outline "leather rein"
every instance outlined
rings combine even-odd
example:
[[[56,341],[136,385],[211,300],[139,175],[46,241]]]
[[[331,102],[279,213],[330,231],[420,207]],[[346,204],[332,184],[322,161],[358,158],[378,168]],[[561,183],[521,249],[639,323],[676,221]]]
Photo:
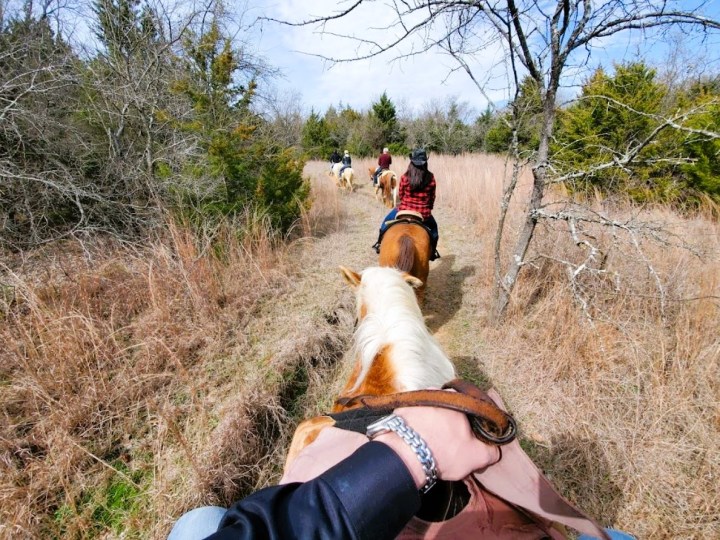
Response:
[[[442,388],[455,390],[455,392],[446,392],[442,390],[418,390],[385,395],[363,395],[337,398],[336,404],[351,410],[365,410],[369,413],[376,411],[391,411],[398,407],[423,406],[442,407],[465,413],[469,420],[473,433],[478,439],[490,444],[503,445],[512,442],[517,434],[517,426],[513,417],[498,407],[487,394],[470,382],[459,379],[455,379],[445,384]]]

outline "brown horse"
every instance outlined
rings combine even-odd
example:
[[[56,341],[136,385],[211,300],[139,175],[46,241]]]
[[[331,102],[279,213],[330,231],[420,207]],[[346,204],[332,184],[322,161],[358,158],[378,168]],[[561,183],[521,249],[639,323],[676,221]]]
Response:
[[[378,182],[375,188],[375,193],[376,199],[381,199],[383,203],[386,207],[391,208],[397,206],[397,200],[398,196],[397,189],[397,175],[392,171],[386,170],[381,172],[378,178]],[[375,169],[369,167],[370,178],[373,179],[375,173]]]
[[[384,235],[380,246],[379,265],[396,268],[417,278],[422,284],[415,289],[416,296],[421,305],[424,300],[424,295],[429,272],[429,262],[431,243],[429,233],[421,223],[421,217],[413,212],[399,212],[396,219],[409,218],[413,221],[397,223],[388,228]]]

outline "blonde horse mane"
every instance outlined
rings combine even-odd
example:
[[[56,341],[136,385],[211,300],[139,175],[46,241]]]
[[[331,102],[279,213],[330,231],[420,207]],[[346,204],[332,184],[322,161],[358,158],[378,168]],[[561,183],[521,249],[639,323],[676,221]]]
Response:
[[[386,267],[369,267],[360,274],[351,273],[360,280],[354,285],[360,322],[354,335],[353,356],[360,364],[360,371],[350,392],[357,391],[362,384],[377,356],[384,350],[388,351],[389,359],[395,374],[395,391],[407,391],[440,386],[455,377],[454,367],[426,326],[413,289],[421,284],[420,280],[394,268]],[[351,272],[343,268],[344,273]]]
[[[343,267],[339,267],[345,279],[355,291],[359,323],[355,333],[351,352],[355,370],[341,394],[346,397],[369,393],[381,395],[440,386],[455,377],[455,368],[426,327],[413,288],[421,286],[421,280],[391,267],[370,267],[360,274]],[[322,416],[303,421],[295,431],[285,464],[286,472],[303,448],[314,441],[322,429],[333,425],[335,421],[330,416]],[[332,411],[338,412],[343,409],[336,404]]]

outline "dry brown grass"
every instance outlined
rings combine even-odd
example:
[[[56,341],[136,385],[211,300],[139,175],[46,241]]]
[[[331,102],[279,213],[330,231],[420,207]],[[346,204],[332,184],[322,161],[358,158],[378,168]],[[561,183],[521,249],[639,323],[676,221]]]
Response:
[[[0,442],[0,538],[80,538],[120,536],[123,531],[143,531],[142,536],[164,537],[169,522],[201,499],[226,503],[261,483],[262,464],[283,434],[287,404],[292,402],[292,378],[248,353],[252,347],[251,328],[265,301],[289,289],[294,266],[286,248],[268,235],[263,223],[240,224],[249,233],[239,239],[230,226],[214,231],[215,242],[171,225],[167,235],[146,247],[133,248],[108,240],[82,244],[70,242],[6,262],[0,280],[15,296],[0,314],[0,371],[2,424]],[[225,416],[229,395],[237,415]]]
[[[350,294],[341,294],[327,284],[341,281],[332,271],[318,271],[304,253],[326,258],[328,268],[341,263],[363,264],[374,235],[383,206],[356,202],[371,199],[364,172],[375,160],[355,160],[361,187],[356,194],[342,194],[324,175],[325,164],[309,163],[315,201],[290,245],[276,241],[251,217],[251,233],[239,239],[229,227],[201,237],[179,227],[142,248],[99,239],[87,244],[69,243],[11,260],[0,269],[0,412],[0,538],[164,537],[176,516],[197,504],[226,503],[276,479],[294,421],[327,407],[342,368],[336,363],[349,343],[354,311]],[[592,325],[573,299],[563,266],[545,257],[524,272],[506,321],[497,327],[484,315],[493,295],[492,241],[506,164],[490,156],[431,157],[431,167],[439,179],[438,206],[467,216],[467,230],[489,240],[479,243],[472,301],[482,334],[445,335],[478,353],[482,374],[499,389],[522,425],[524,445],[562,490],[606,524],[614,524],[644,538],[720,538],[720,454],[720,369],[720,255],[717,209],[708,204],[704,215],[683,218],[664,208],[644,209],[644,217],[664,224],[704,256],[700,259],[684,248],[642,240],[643,251],[660,278],[666,301],[660,306],[657,283],[627,238],[598,230],[594,234],[608,251],[608,267],[618,279],[583,281],[593,319]],[[540,226],[533,254],[576,260],[580,257],[562,224]],[[508,226],[511,234],[521,221],[522,198],[514,201]],[[617,203],[611,211],[616,218],[640,211]],[[395,170],[403,173],[408,161],[397,157]],[[592,203],[610,209],[606,200]]]
[[[595,228],[592,233],[608,255],[607,268],[612,277],[582,280],[593,322],[589,322],[572,294],[564,266],[548,258],[536,258],[537,265],[525,269],[507,318],[499,327],[488,322],[483,331],[483,363],[489,378],[500,388],[524,426],[527,447],[563,490],[604,522],[627,528],[640,538],[720,538],[720,450],[720,226],[709,208],[696,217],[681,217],[665,207],[642,209],[597,199],[590,204],[622,222],[634,215],[674,233],[673,245],[662,245],[641,237],[642,258],[626,234]],[[454,159],[444,167],[443,157],[433,160],[433,169],[444,170],[443,198],[458,209],[465,209],[474,218],[478,234],[494,233],[495,206],[504,164],[494,157]],[[565,260],[581,261],[583,254],[574,244],[564,224],[550,223],[540,226],[531,257],[543,255]],[[485,262],[483,304],[491,305],[493,242],[485,242],[478,259]],[[522,200],[514,205],[510,229],[521,220]],[[487,171],[496,170],[489,177],[496,185],[486,186]],[[467,200],[479,201],[477,209],[468,208]],[[694,254],[679,243],[685,243],[701,256]],[[656,271],[662,289],[649,269]]]
[[[343,219],[347,216],[341,203],[340,192],[328,174],[329,168],[323,164],[315,162],[307,167],[305,173],[310,176],[311,182],[312,205],[301,221],[304,236],[321,236],[340,229]]]

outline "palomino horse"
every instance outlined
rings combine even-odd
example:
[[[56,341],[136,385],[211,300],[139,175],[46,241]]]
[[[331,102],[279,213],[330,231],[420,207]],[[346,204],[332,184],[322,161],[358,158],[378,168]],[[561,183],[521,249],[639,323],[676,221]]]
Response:
[[[362,395],[386,395],[404,391],[417,390],[432,387],[438,388],[456,376],[453,365],[428,330],[413,290],[423,285],[417,278],[393,268],[369,267],[360,274],[341,266],[341,271],[346,281],[355,291],[358,322],[352,351],[353,371],[341,394],[341,399]],[[302,448],[313,442],[322,429],[334,424],[334,420],[326,415],[305,421],[296,430],[288,455],[286,467],[293,461]],[[344,411],[344,406],[336,404],[332,412]]]
[[[380,173],[378,177],[378,182],[375,188],[375,192],[376,200],[380,194],[383,204],[389,208],[394,208],[397,204],[398,193],[397,190],[397,176],[393,171],[385,170]],[[375,173],[375,169],[369,168],[370,177],[373,178]]]
[[[342,175],[340,172],[342,165],[340,162],[333,165],[330,175],[333,179],[338,187],[345,189],[351,192],[354,191],[354,172],[352,168],[348,167],[343,170]]]
[[[429,261],[431,245],[429,234],[422,224],[419,214],[408,212],[399,212],[395,219],[409,220],[396,223],[389,227],[384,234],[380,247],[379,260],[379,266],[394,267],[411,275],[418,279],[422,283],[415,290],[418,301],[422,304],[429,272]]]
[[[427,404],[459,409],[449,405],[449,401],[470,399],[475,405],[464,407],[475,435],[489,444],[503,445],[502,460],[461,481],[453,482],[440,480],[432,489],[421,497],[421,508],[399,537],[404,540],[426,538],[509,538],[527,540],[540,538],[565,539],[566,535],[555,523],[570,526],[595,537],[610,540],[599,526],[560,496],[527,456],[515,439],[516,427],[514,420],[496,404],[503,405],[496,393],[485,394],[472,385],[456,380],[454,366],[427,328],[413,289],[420,286],[419,279],[393,268],[372,266],[359,274],[341,266],[342,275],[355,292],[357,324],[350,356],[352,371],[333,408],[333,414],[306,420],[295,431],[285,466],[284,482],[304,482],[341,459],[337,447],[329,447],[318,441],[321,449],[309,460],[297,459],[303,449],[315,441],[324,429],[350,429],[356,431],[370,415],[384,415],[400,406]],[[458,394],[427,389],[442,387],[457,389]],[[303,471],[298,463],[316,471]]]

